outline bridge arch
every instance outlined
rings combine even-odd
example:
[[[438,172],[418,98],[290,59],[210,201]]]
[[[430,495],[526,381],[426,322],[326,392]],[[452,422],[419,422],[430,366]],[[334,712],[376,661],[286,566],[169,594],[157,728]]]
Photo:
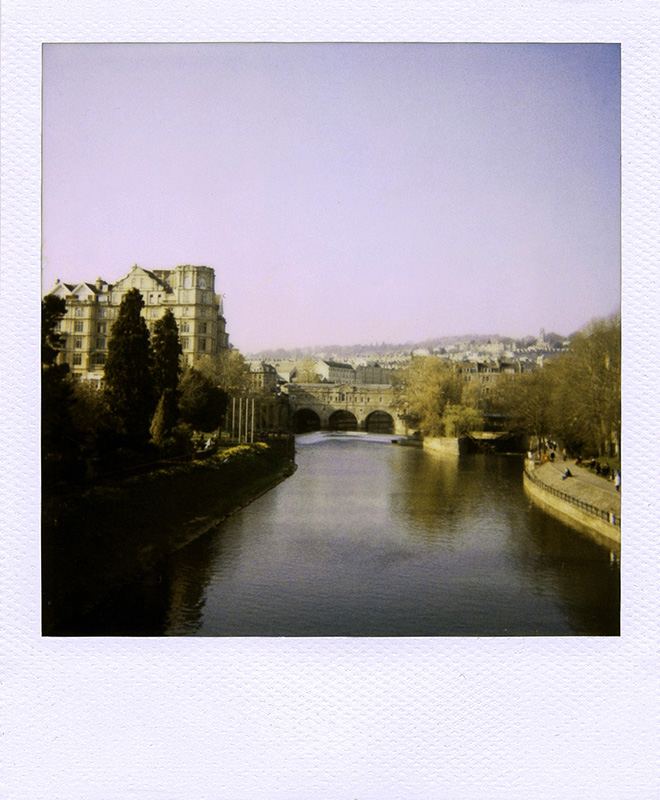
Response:
[[[357,418],[352,412],[341,409],[333,412],[328,419],[328,427],[330,430],[341,431],[358,431],[358,423]]]
[[[376,410],[367,415],[365,422],[365,429],[367,432],[376,433],[393,434],[395,429],[395,422],[393,416],[386,412],[381,410]]]
[[[321,421],[319,415],[314,411],[308,408],[302,408],[295,411],[292,417],[292,424],[294,433],[303,433],[320,430],[321,426]]]

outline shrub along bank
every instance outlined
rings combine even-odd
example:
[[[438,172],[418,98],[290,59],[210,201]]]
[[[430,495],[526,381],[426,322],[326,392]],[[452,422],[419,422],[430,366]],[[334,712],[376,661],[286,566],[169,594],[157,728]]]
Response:
[[[100,603],[119,587],[137,579],[160,560],[211,529],[228,516],[293,473],[295,466],[291,459],[262,443],[233,447],[205,460],[174,465],[145,474],[115,480],[84,489],[77,487],[42,499],[42,566],[43,634],[56,636],[58,626]]]

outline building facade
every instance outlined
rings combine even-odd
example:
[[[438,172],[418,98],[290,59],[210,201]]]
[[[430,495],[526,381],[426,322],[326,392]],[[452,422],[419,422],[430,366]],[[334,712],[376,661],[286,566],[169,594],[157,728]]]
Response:
[[[264,361],[250,361],[248,364],[250,371],[249,375],[251,391],[261,393],[275,392],[278,388],[279,378],[276,368],[272,365]]]
[[[65,343],[59,360],[67,362],[74,378],[92,381],[101,386],[108,343],[121,301],[125,293],[134,288],[139,289],[145,304],[142,313],[150,332],[166,309],[170,309],[178,325],[185,364],[194,364],[203,356],[214,355],[229,347],[221,295],[216,293],[214,269],[204,266],[181,265],[172,269],[148,270],[135,265],[125,277],[112,284],[99,278],[93,283],[68,284],[58,281],[46,294],[63,298],[66,303],[66,312],[58,327]]]
[[[321,377],[324,382],[355,384],[355,371],[351,365],[330,360],[322,360],[320,359],[316,361],[315,370]]]

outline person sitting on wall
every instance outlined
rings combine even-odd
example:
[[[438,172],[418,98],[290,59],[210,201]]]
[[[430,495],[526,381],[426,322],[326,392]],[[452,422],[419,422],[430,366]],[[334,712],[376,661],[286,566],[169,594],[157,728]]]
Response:
[[[562,480],[564,480],[567,478],[572,477],[572,474],[568,468],[567,468],[562,475]]]

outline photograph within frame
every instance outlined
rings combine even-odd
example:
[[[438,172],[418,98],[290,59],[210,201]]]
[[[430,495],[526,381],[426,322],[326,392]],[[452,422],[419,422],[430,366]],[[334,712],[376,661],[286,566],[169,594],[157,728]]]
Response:
[[[49,635],[368,636],[618,635],[620,583],[620,48],[616,45],[45,45],[44,50],[43,406],[44,476],[42,546],[44,634]]]

